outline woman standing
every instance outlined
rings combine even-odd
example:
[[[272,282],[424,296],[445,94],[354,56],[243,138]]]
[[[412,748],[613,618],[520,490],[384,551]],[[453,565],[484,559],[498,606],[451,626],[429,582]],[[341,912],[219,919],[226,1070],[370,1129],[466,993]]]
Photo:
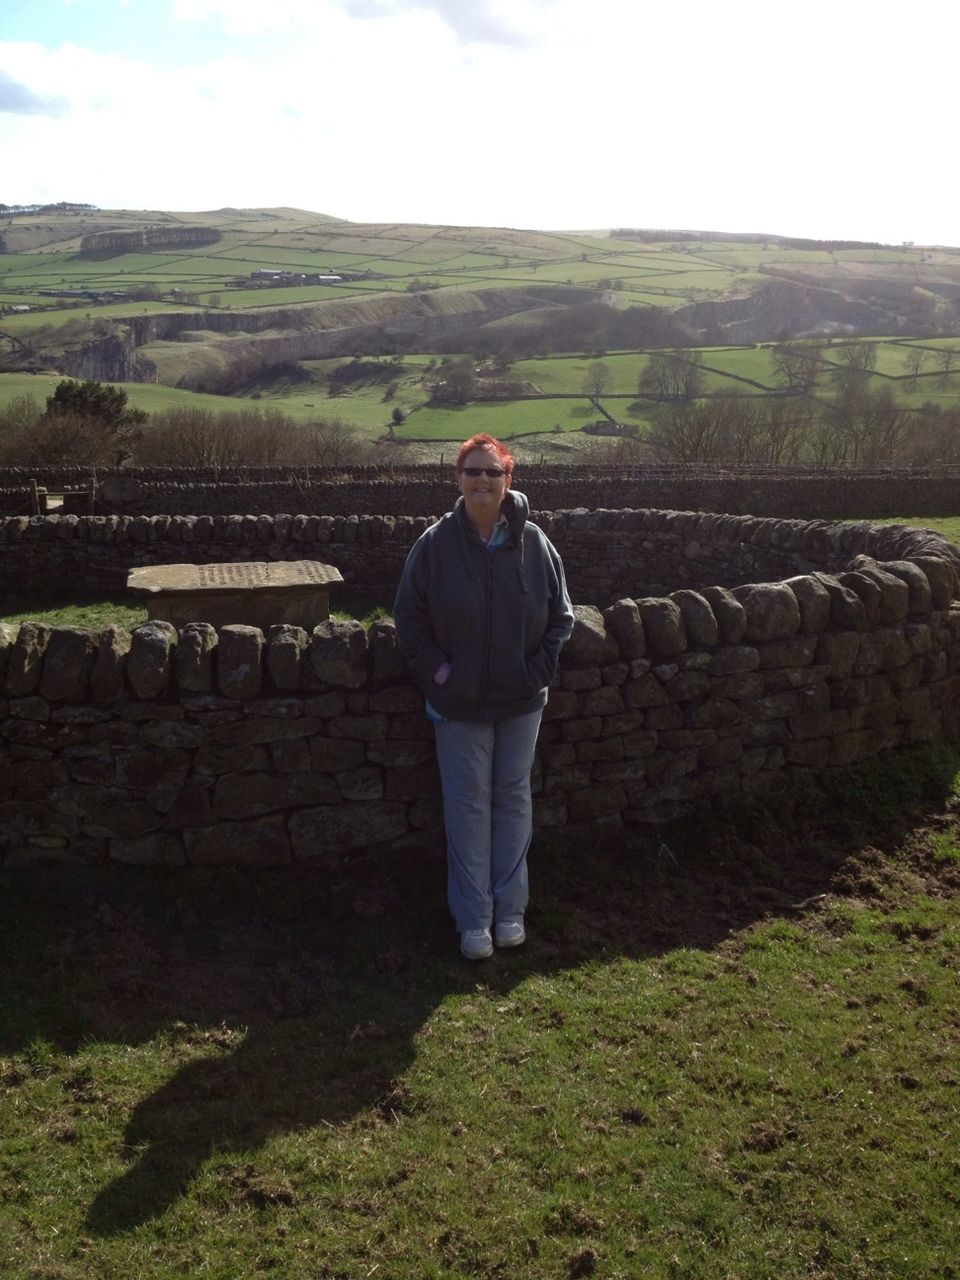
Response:
[[[490,957],[494,946],[518,946],[525,941],[524,916],[528,895],[527,855],[532,833],[531,769],[541,716],[561,648],[572,631],[573,615],[559,555],[542,531],[527,520],[530,505],[524,495],[510,488],[515,461],[502,443],[482,433],[462,444],[455,464],[460,497],[451,511],[425,532],[410,551],[398,589],[394,609],[399,650],[410,665],[427,700],[427,715],[434,721],[448,849],[448,900],[467,959]]]

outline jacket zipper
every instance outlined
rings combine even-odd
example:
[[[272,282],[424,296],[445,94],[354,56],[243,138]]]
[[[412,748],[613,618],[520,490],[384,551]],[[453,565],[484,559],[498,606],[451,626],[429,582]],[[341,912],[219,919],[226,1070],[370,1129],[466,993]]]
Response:
[[[486,579],[486,622],[481,680],[480,701],[480,711],[481,719],[485,719],[486,708],[485,704],[489,682],[492,645],[493,610],[493,555],[485,549],[482,553],[486,561],[487,574]]]

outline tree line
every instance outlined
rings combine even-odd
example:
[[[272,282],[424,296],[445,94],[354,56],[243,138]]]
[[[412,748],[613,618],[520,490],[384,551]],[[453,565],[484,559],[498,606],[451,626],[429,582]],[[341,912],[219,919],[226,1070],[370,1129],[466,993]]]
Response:
[[[255,408],[215,413],[201,408],[173,408],[150,414],[130,407],[124,389],[90,380],[84,382],[64,379],[42,406],[34,397],[17,397],[0,411],[0,466],[81,465],[116,467],[127,464],[165,466],[336,466],[368,460],[369,448],[342,419],[328,416],[301,423],[278,411]]]

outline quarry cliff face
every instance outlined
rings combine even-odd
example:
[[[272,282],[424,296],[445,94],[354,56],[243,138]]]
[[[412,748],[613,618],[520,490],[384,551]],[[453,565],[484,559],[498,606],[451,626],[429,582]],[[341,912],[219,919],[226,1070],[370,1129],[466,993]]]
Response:
[[[151,359],[150,344],[197,340],[197,336],[215,351],[217,360],[230,356],[235,343],[238,356],[256,354],[269,362],[313,358],[345,352],[376,350],[385,334],[414,334],[426,340],[467,330],[531,306],[531,297],[524,292],[508,290],[482,290],[474,293],[437,291],[426,294],[380,294],[362,299],[350,299],[304,307],[290,307],[258,311],[164,312],[131,317],[124,321],[125,334],[89,341],[43,361],[75,377],[109,381],[165,381],[163,359]]]
[[[898,332],[899,328],[886,310],[830,289],[777,279],[744,296],[697,303],[678,309],[673,315],[693,329],[717,332],[726,342],[768,342],[782,334],[794,335],[852,331],[878,333]]]

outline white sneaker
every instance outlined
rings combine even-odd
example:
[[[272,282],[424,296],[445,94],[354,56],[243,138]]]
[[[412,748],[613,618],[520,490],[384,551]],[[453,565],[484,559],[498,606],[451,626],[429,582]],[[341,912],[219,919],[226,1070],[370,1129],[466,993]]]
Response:
[[[515,947],[524,944],[526,937],[523,921],[496,923],[495,928],[495,941],[497,946],[503,948]]]
[[[468,960],[479,960],[490,957],[493,952],[493,945],[490,928],[465,930],[460,935],[462,953]]]

